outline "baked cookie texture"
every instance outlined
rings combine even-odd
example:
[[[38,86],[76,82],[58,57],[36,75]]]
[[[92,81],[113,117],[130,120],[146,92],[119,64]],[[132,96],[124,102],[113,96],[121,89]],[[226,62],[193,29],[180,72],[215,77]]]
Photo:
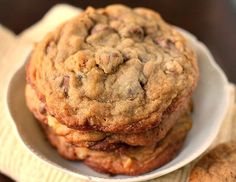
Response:
[[[160,122],[174,112],[178,105],[190,98],[198,80],[198,69],[195,55],[185,39],[176,29],[162,20],[159,14],[148,9],[142,8],[131,9],[122,5],[112,5],[101,9],[88,8],[78,16],[68,21],[50,33],[40,42],[36,45],[30,57],[27,67],[27,81],[36,91],[40,99],[44,103],[48,113],[53,116],[61,123],[71,128],[82,130],[92,130],[117,133],[136,133],[156,127]]]
[[[91,150],[87,148],[80,147],[76,147],[66,142],[64,137],[56,135],[49,127],[44,125],[44,130],[49,140],[52,144],[58,151],[61,155],[67,159],[74,160],[83,160],[85,164],[96,170],[104,173],[115,174],[138,175],[152,170],[161,166],[169,161],[178,153],[182,146],[185,138],[192,125],[191,119],[188,115],[184,115],[179,121],[170,131],[164,139],[152,145],[144,147],[133,147],[127,146],[117,150],[110,152],[99,151]]]
[[[232,142],[223,143],[217,146],[199,160],[193,168],[190,175],[189,182],[235,182],[236,180],[236,141],[230,141]]]
[[[58,150],[59,154],[68,159],[81,161],[97,171],[113,174],[138,175],[151,171],[163,165],[172,159],[179,152],[190,129],[192,124],[190,113],[192,108],[191,103],[191,98],[197,84],[199,75],[197,64],[196,55],[185,39],[175,28],[164,21],[159,14],[151,10],[143,8],[136,8],[132,9],[122,5],[111,5],[100,9],[87,8],[84,12],[63,24],[50,33],[41,41],[37,43],[30,56],[26,68],[26,77],[27,81],[25,93],[26,101],[29,109],[37,119],[44,131],[50,143]]]
[[[150,130],[144,132],[127,134],[127,133],[121,134],[123,133],[108,133],[96,131],[84,131],[72,129],[58,122],[56,118],[50,115],[48,115],[44,105],[38,98],[35,92],[30,85],[27,84],[25,93],[26,97],[27,105],[31,111],[39,121],[44,123],[50,127],[56,135],[64,136],[68,143],[70,143],[80,147],[88,147],[95,150],[110,150],[115,149],[123,144],[127,144],[133,146],[146,146],[151,145],[159,141],[166,136],[167,132],[176,124],[181,116],[187,114],[185,113],[190,113],[191,105],[191,101],[189,100],[182,104],[178,106],[178,109],[164,120],[160,122],[158,126]]]

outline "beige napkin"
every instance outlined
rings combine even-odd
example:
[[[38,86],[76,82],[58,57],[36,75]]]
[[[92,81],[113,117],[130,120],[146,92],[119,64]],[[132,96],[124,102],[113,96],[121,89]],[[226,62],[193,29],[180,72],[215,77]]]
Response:
[[[25,148],[16,135],[14,131],[14,127],[6,117],[6,112],[4,109],[4,94],[0,88],[0,167],[0,171],[17,181],[28,182],[51,182],[60,181],[64,182],[75,181],[85,181],[83,180],[50,166],[34,156]],[[25,56],[31,48],[35,42],[39,41],[46,33],[62,22],[78,14],[81,10],[77,8],[63,4],[55,6],[37,23],[23,32],[18,36],[15,35],[9,30],[0,25],[0,81],[1,89],[7,85],[5,79],[8,69],[23,63],[19,62]],[[236,131],[233,130],[236,126],[235,92],[233,85],[229,85],[231,94],[231,102],[222,128],[215,143],[212,146],[217,143],[233,139],[236,139]],[[193,162],[184,167],[162,177],[152,180],[156,182],[170,182],[174,181],[181,182],[186,181]]]

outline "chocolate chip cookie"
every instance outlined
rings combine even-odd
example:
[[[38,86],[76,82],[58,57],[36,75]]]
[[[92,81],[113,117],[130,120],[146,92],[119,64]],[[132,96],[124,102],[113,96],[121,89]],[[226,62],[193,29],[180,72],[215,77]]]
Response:
[[[28,107],[39,121],[45,123],[55,134],[60,136],[64,136],[68,143],[70,143],[80,147],[88,147],[94,150],[111,150],[115,149],[123,144],[127,144],[133,146],[147,146],[156,143],[166,136],[167,132],[173,127],[181,116],[187,113],[190,113],[190,101],[178,106],[179,108],[167,118],[161,122],[158,126],[150,130],[144,132],[138,133],[125,134],[113,133],[109,133],[94,131],[84,131],[72,129],[58,122],[56,118],[48,114],[44,105],[37,97],[35,92],[30,85],[27,84],[25,94]]]
[[[113,174],[139,175],[150,171],[163,165],[172,159],[179,151],[184,142],[186,136],[191,127],[191,119],[188,115],[184,115],[186,116],[182,117],[164,139],[150,146],[144,147],[133,147],[127,146],[124,148],[109,152],[91,150],[87,148],[80,147],[76,147],[66,142],[65,138],[61,136],[56,135],[47,126],[43,126],[52,145],[56,147],[59,153],[64,157],[71,160],[83,160],[85,164],[96,170],[96,171]]]
[[[235,182],[236,180],[236,141],[232,141],[230,142],[224,143],[217,146],[213,149],[201,159],[200,160],[194,167],[191,172],[189,182]]]
[[[149,9],[139,8],[132,9],[122,5],[113,5],[100,9],[87,8],[84,12],[60,26],[49,34],[40,42],[36,45],[30,57],[27,67],[27,81],[34,89],[50,115],[54,116],[57,121],[71,128],[82,130],[92,130],[117,133],[135,133],[145,131],[155,127],[163,120],[173,113],[178,106],[190,98],[198,80],[198,70],[195,54],[185,39],[175,28],[164,21],[159,14]]]

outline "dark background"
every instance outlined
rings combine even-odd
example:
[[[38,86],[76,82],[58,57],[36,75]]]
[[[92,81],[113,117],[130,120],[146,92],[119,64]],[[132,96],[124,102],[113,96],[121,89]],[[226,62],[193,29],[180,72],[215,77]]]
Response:
[[[226,73],[230,81],[236,83],[236,0],[123,0],[119,1],[111,0],[69,0],[65,1],[59,0],[0,0],[0,23],[1,23],[18,34],[29,26],[40,20],[45,13],[54,5],[58,3],[68,3],[85,9],[88,6],[101,7],[109,4],[118,3],[122,3],[132,7],[143,6],[157,10],[165,20],[172,24],[179,26],[191,32],[195,35],[208,46],[216,60]],[[3,178],[0,173],[0,181],[3,182],[10,180]]]

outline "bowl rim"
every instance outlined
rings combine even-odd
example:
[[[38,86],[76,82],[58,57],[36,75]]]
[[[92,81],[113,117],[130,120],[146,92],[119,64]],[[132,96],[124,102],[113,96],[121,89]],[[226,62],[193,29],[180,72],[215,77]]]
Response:
[[[14,67],[16,69],[12,69],[7,76],[6,80],[6,84],[4,88],[3,94],[4,102],[4,107],[6,111],[8,119],[12,122],[10,122],[14,129],[14,131],[21,144],[33,155],[37,157],[39,160],[48,165],[72,176],[87,180],[93,181],[114,182],[122,182],[124,181],[129,182],[149,180],[159,177],[174,171],[184,166],[192,161],[198,157],[206,150],[207,150],[216,137],[218,133],[223,120],[227,112],[229,104],[229,90],[227,77],[219,65],[217,64],[208,48],[193,35],[187,31],[178,27],[174,27],[178,30],[183,34],[186,39],[194,43],[196,47],[202,51],[207,57],[210,64],[216,71],[222,79],[222,84],[224,92],[227,93],[225,103],[225,107],[221,114],[217,119],[219,123],[216,128],[216,132],[209,134],[208,139],[200,148],[191,155],[176,164],[156,173],[155,172],[150,174],[147,173],[140,176],[127,176],[127,178],[120,178],[116,179],[99,177],[85,175],[83,174],[77,173],[66,168],[47,159],[47,158],[40,154],[31,147],[24,138],[19,129],[11,113],[9,106],[9,91],[11,87],[12,83],[12,79],[14,78],[15,74],[24,69],[24,64],[22,62]]]

